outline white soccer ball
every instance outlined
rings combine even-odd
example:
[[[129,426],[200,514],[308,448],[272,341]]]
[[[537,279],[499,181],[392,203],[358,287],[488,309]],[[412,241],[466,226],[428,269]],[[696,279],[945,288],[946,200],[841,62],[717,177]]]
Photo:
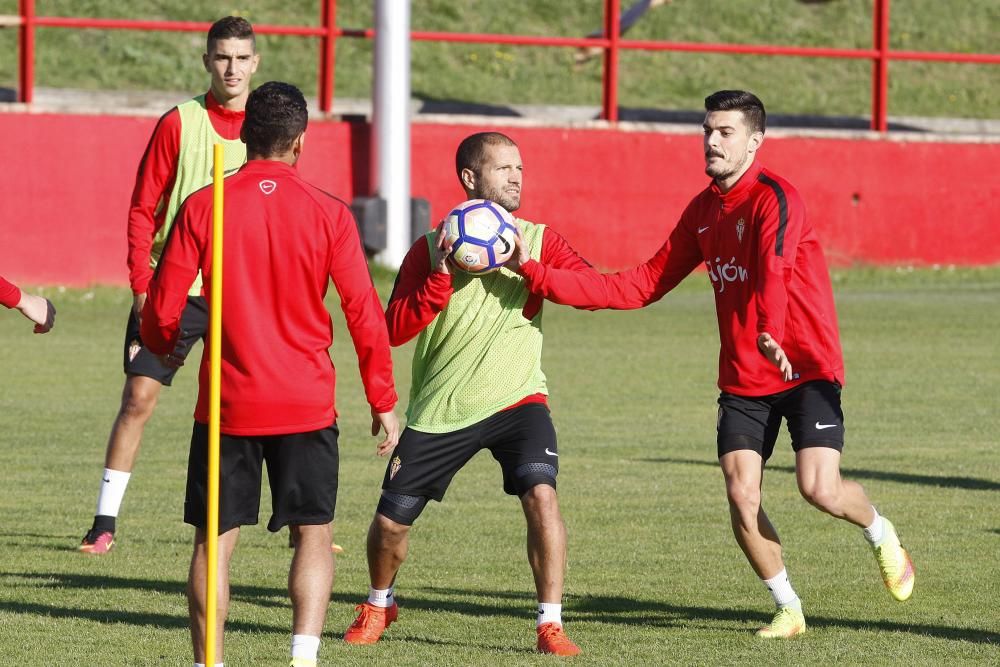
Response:
[[[445,232],[447,241],[453,245],[449,258],[455,266],[470,273],[481,274],[496,270],[509,260],[515,249],[514,241],[516,234],[513,217],[505,208],[489,200],[476,199],[466,201],[456,206],[449,214],[445,222]]]

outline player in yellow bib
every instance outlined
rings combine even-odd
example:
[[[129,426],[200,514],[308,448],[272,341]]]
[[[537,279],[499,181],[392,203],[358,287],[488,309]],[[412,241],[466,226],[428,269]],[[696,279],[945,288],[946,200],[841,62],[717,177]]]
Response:
[[[543,300],[527,291],[523,278],[506,268],[484,275],[472,275],[452,268],[440,230],[417,239],[404,260],[386,312],[391,344],[400,345],[416,336],[407,426],[385,472],[382,494],[368,535],[369,599],[357,607],[359,615],[344,637],[349,644],[373,644],[399,615],[394,596],[394,581],[407,552],[409,530],[428,500],[441,501],[454,475],[478,452],[487,448],[502,469],[504,492],[519,497],[528,526],[527,549],[538,599],[537,648],[539,652],[569,656],[581,652],[562,629],[561,606],[566,554],[566,533],[556,494],[559,454],[546,399],[548,391],[541,367]],[[490,199],[513,213],[520,206],[523,167],[517,145],[506,135],[488,131],[467,137],[458,148],[455,167],[467,198]],[[595,271],[550,227],[515,218],[523,243],[533,258],[545,264],[575,271]]]
[[[231,16],[216,21],[209,30],[203,63],[212,80],[209,91],[171,109],[158,121],[139,166],[129,212],[128,229],[128,264],[134,300],[127,324],[123,354],[126,379],[119,409],[107,444],[105,462],[94,521],[79,547],[80,552],[96,555],[106,554],[115,543],[116,520],[138,453],[145,424],[153,414],[162,385],[170,385],[177,368],[168,368],[143,346],[139,333],[139,315],[146,297],[146,291],[177,212],[188,195],[212,182],[213,143],[224,143],[226,170],[235,170],[246,162],[246,147],[239,138],[251,79],[259,63],[253,28],[245,19]],[[203,338],[209,324],[200,278],[192,286],[180,323],[181,335],[174,354],[183,360],[198,340]]]

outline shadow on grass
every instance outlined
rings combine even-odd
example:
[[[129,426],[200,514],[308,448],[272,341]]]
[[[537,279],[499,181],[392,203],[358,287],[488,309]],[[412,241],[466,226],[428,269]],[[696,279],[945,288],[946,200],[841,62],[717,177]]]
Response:
[[[392,644],[405,645],[415,643],[419,643],[431,646],[466,648],[474,647],[480,650],[508,654],[537,655],[536,649],[532,648],[512,646],[508,644],[489,644],[482,641],[483,637],[476,637],[476,641],[464,641],[466,642],[443,640],[420,635],[394,636],[390,634],[379,640],[379,644]]]
[[[186,596],[186,581],[143,579],[100,575],[42,572],[20,572],[2,571],[0,575],[0,581],[10,584],[10,580],[28,580],[34,582],[30,586],[40,589],[102,591],[117,590],[152,591],[176,595],[182,598]],[[238,604],[245,603],[268,608],[285,607],[290,608],[287,589],[283,587],[272,587],[232,584],[230,592],[231,599]],[[353,604],[359,602],[360,594],[334,593],[331,598],[332,603]],[[182,602],[185,608],[187,602]]]
[[[615,596],[568,596],[565,609],[574,621],[631,626],[680,627],[690,628],[692,624],[701,621],[756,627],[771,619],[768,614],[748,610],[722,607],[687,606]],[[491,617],[500,616],[531,619],[536,597],[530,592],[484,590],[441,587],[412,588],[413,595],[400,596],[401,607],[408,612],[449,612],[469,616]],[[82,619],[100,623],[145,626],[171,629],[186,628],[188,624],[184,601],[178,599],[179,614],[153,613],[123,609],[93,609],[15,601],[0,601],[0,611],[45,617]],[[89,591],[115,589],[164,592],[183,597],[185,582],[57,573],[32,573],[0,572],[0,579],[9,585],[16,579],[37,580],[39,588],[77,589]],[[978,629],[878,620],[859,620],[809,615],[810,626],[873,631],[904,632],[916,635],[950,640],[989,644],[1000,643],[1000,634]],[[282,588],[234,585],[232,589],[232,599],[257,604],[272,605],[277,597],[287,606],[286,591]],[[227,622],[227,629],[243,632],[286,634],[288,627],[234,620]],[[332,602],[350,604],[358,601],[358,595],[335,594]],[[411,637],[406,640],[432,644],[441,642],[427,638]]]
[[[926,475],[868,470],[849,468],[840,468],[844,477],[850,479],[869,479],[927,486],[973,490],[984,490],[993,491],[1000,490],[1000,483],[985,479],[969,477],[958,477],[939,475]],[[635,462],[644,463],[660,463],[707,466],[718,469],[718,461],[711,461],[665,457],[636,459]],[[780,472],[795,473],[794,466],[768,465],[766,469]]]
[[[189,627],[187,614],[163,614],[115,609],[90,609],[25,602],[0,601],[0,611],[13,614],[32,615],[57,619],[69,618],[107,624],[121,624],[135,626],[146,626],[161,629],[185,629]],[[227,630],[251,633],[272,633],[284,635],[289,631],[287,626],[277,626],[229,619],[226,624]],[[182,609],[186,609],[186,605],[178,605]]]
[[[583,615],[579,620],[592,620],[604,623],[611,622],[629,625],[689,626],[692,621],[711,620],[754,625],[762,625],[771,619],[769,614],[723,608],[679,606],[666,603],[633,600],[627,598],[597,596],[571,600],[567,607],[575,615]],[[865,631],[903,632],[926,637],[987,644],[1000,643],[1000,635],[987,630],[885,620],[852,619],[818,616],[807,614],[807,621],[810,627],[838,628]]]
[[[657,601],[641,600],[616,596],[567,596],[563,608],[574,622],[591,622],[605,624],[689,628],[700,621],[750,627],[745,631],[752,632],[772,619],[770,613],[722,607],[684,606]],[[447,611],[473,616],[504,616],[530,619],[536,599],[532,592],[498,591],[436,587],[421,587],[414,590],[415,595],[400,596],[400,605],[403,610]],[[843,628],[862,631],[905,632],[916,635],[950,640],[992,644],[1000,643],[1000,635],[986,630],[884,620],[848,619],[808,615],[808,623],[815,627]],[[470,598],[512,601],[524,604],[524,608],[513,608],[505,604],[491,604],[453,598]],[[708,629],[719,630],[714,625]]]

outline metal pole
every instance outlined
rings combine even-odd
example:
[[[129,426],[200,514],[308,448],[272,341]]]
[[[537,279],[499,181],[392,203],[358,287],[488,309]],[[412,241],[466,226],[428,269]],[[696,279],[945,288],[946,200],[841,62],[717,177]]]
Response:
[[[332,109],[332,103],[334,92],[336,23],[336,0],[321,0],[321,23],[326,32],[320,41],[320,56],[318,89],[319,107],[322,112],[329,113]]]
[[[386,249],[376,255],[377,262],[393,268],[400,266],[410,244],[410,69],[410,0],[375,0],[375,26],[373,123],[374,127],[371,156],[374,161],[375,192],[386,201]]]
[[[614,122],[618,120],[618,102],[617,98],[620,18],[620,0],[605,0],[605,37],[611,42],[604,52],[603,73],[602,104],[602,115],[603,119]]]
[[[29,103],[33,102],[33,86],[35,50],[34,41],[34,30],[35,4],[34,0],[19,0],[19,11],[22,20],[19,32],[20,43],[19,54],[19,85],[18,98],[20,102]]]
[[[888,129],[887,118],[889,43],[889,0],[876,0],[873,10],[873,48],[877,51],[877,55],[873,60],[872,93],[872,110],[871,129],[885,133]]]

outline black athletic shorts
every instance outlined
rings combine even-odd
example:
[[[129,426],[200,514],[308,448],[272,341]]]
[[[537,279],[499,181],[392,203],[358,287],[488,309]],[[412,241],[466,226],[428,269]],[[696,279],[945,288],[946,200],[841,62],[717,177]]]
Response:
[[[424,433],[407,427],[403,432],[387,467],[382,488],[393,493],[425,497],[441,501],[455,474],[482,449],[488,449],[502,468],[504,492],[511,495],[521,495],[529,489],[520,486],[515,470],[525,464],[546,464],[552,467],[552,486],[558,470],[558,455],[555,430],[547,407],[539,403],[530,403],[512,409],[501,411],[474,425],[449,433]]]
[[[132,308],[130,310],[123,351],[125,374],[145,376],[156,380],[166,386],[170,386],[177,369],[164,366],[159,358],[142,345],[139,323]],[[173,355],[182,359],[186,358],[197,341],[205,338],[209,325],[209,315],[205,298],[200,296],[188,296],[186,305],[182,313],[180,324],[181,331]]]
[[[269,485],[272,497],[272,514],[267,526],[269,531],[276,532],[286,525],[311,525],[326,524],[333,520],[337,494],[339,462],[337,424],[324,429],[296,434],[264,436],[220,436],[219,534],[238,526],[257,525],[260,501],[262,462],[266,462]],[[184,522],[202,529],[207,523],[208,425],[195,422],[190,447],[184,517]]]
[[[841,406],[841,386],[834,382],[818,380],[806,382],[781,393],[760,397],[744,397],[722,392],[718,400],[717,448],[718,456],[734,451],[747,449],[757,451],[765,461],[771,457],[783,417],[786,421],[794,452],[809,447],[827,447],[842,451],[844,443],[844,418]]]

